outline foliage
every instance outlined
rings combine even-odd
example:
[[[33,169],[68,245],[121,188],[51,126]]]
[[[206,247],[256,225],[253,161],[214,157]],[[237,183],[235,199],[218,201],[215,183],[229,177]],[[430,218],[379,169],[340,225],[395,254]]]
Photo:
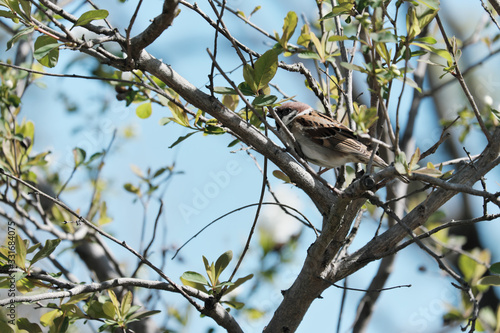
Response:
[[[53,332],[69,332],[78,321],[98,323],[98,331],[129,330],[142,331],[167,293],[180,294],[190,306],[231,332],[241,332],[239,321],[243,317],[256,323],[268,314],[253,299],[259,290],[276,289],[277,278],[291,260],[305,231],[289,236],[286,241],[276,241],[270,231],[258,225],[266,189],[273,197],[284,215],[304,223],[315,237],[304,254],[304,265],[295,278],[264,330],[296,330],[310,305],[329,287],[360,271],[368,263],[381,259],[380,270],[371,283],[378,288],[387,284],[386,265],[393,267],[393,255],[413,242],[436,261],[436,266],[451,278],[462,298],[443,312],[443,323],[479,331],[500,331],[500,308],[483,307],[480,302],[500,281],[500,263],[489,264],[493,253],[481,244],[465,249],[467,239],[453,235],[453,227],[498,220],[498,214],[489,212],[500,207],[499,195],[485,179],[499,163],[497,147],[499,113],[481,92],[469,88],[475,67],[499,53],[494,50],[477,64],[470,65],[462,55],[476,42],[493,49],[500,33],[478,28],[468,41],[446,33],[453,29],[440,21],[440,0],[396,1],[365,0],[313,1],[317,16],[312,22],[300,19],[297,11],[286,12],[281,30],[269,34],[250,20],[267,8],[256,5],[250,12],[229,8],[229,4],[209,1],[214,17],[187,2],[167,1],[143,31],[137,34],[134,24],[142,3],[123,26],[113,27],[113,8],[101,9],[89,2],[72,14],[52,1],[0,0],[0,18],[7,35],[5,50],[18,53],[15,60],[0,60],[0,201],[7,207],[0,214],[7,221],[5,242],[0,248],[0,285],[10,297],[0,300],[0,304],[36,303],[48,311],[37,318],[0,319],[0,331],[42,332],[42,326]],[[230,137],[229,148],[239,144],[262,172],[262,191],[246,245],[231,274],[227,274],[234,253],[228,250],[211,263],[203,254],[204,274],[188,268],[179,279],[169,278],[164,260],[170,247],[153,247],[159,222],[164,214],[164,193],[172,178],[182,174],[173,161],[159,167],[130,165],[135,179],[127,179],[122,187],[144,211],[139,250],[104,230],[114,221],[109,212],[108,187],[114,185],[101,175],[114,145],[115,131],[107,148],[94,152],[80,146],[70,148],[71,174],[65,178],[49,164],[50,151],[34,149],[37,131],[33,121],[22,118],[24,91],[28,84],[43,84],[38,79],[59,65],[60,58],[71,51],[82,55],[73,62],[99,61],[90,76],[70,76],[76,78],[102,81],[125,107],[134,107],[137,119],[148,120],[161,108],[170,112],[158,120],[166,132],[177,126],[186,132],[161,146],[172,148],[193,139],[194,135]],[[370,149],[376,149],[392,165],[379,172],[355,170],[350,167],[337,170],[336,184],[302,160],[301,146],[278,136],[291,149],[284,151],[272,141],[277,133],[265,118],[275,107],[294,98],[279,87],[285,74],[294,76],[294,81],[303,83],[304,92],[296,97],[302,101],[307,93],[316,98],[324,112],[352,129],[356,139],[365,140]],[[195,87],[147,48],[180,19],[178,4],[209,23],[214,35],[208,86]],[[418,141],[416,117],[425,98],[435,96],[434,109],[439,110],[439,90],[452,81],[465,102],[440,118],[439,134]],[[301,212],[298,216],[282,203],[272,188],[276,181],[304,192],[314,204],[322,221],[310,222]],[[458,219],[447,217],[446,202],[458,194],[482,200],[482,211]],[[250,26],[265,42],[249,48],[231,34],[225,23],[228,14]],[[80,282],[58,259],[61,253],[76,252],[96,282]],[[378,295],[367,289],[352,327],[359,332],[370,318]],[[106,242],[124,249],[138,263],[135,269],[125,273]],[[250,247],[260,256],[253,273],[234,279]],[[181,326],[189,326],[189,310],[169,305],[163,314]],[[465,156],[449,158],[436,153],[453,129],[459,131],[449,152],[465,150]],[[376,220],[379,226],[371,239],[358,238],[357,230],[367,226],[362,220]],[[91,193],[87,205],[64,202],[64,196],[69,192]],[[477,157],[467,151],[466,143],[479,137],[487,144],[477,144]],[[144,311],[136,300],[150,287],[151,291]],[[225,69],[225,58],[237,57],[238,65],[232,70]],[[144,235],[148,221],[154,230],[150,243],[145,242]],[[221,51],[221,38],[226,38],[233,49]],[[21,55],[23,42],[29,44],[33,52]],[[159,207],[153,222],[148,214],[155,205]],[[258,244],[251,241],[256,229],[260,238]],[[225,83],[214,86],[218,74]],[[279,169],[269,172],[269,160]],[[489,22],[498,24],[490,12]],[[222,304],[237,310],[230,312]],[[356,96],[354,90],[366,92]],[[250,148],[260,155],[255,158]]]

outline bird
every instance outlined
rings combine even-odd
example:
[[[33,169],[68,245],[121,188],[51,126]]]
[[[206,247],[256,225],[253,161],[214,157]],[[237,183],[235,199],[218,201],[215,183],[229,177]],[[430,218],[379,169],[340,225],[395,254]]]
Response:
[[[307,104],[300,102],[287,102],[275,108],[275,112],[293,136],[296,142],[296,149],[297,153],[310,162],[321,167],[328,168],[335,168],[350,163],[359,163],[368,164],[372,156],[372,151],[370,151],[366,145],[361,142],[356,134],[350,129],[339,122],[323,113],[317,111]],[[389,166],[383,159],[376,155],[373,155],[373,164],[380,168],[385,168]],[[276,122],[277,131],[285,140],[291,148],[295,146],[284,132],[283,128]],[[271,114],[267,117],[274,118]]]

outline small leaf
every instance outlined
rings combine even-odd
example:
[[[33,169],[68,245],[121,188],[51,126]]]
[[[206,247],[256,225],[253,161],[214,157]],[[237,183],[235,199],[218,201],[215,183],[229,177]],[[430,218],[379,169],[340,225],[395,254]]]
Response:
[[[354,7],[354,3],[346,1],[347,2],[342,3],[339,5],[332,7],[332,11],[320,19],[324,20],[328,19],[344,14],[349,14],[353,8]]]
[[[477,283],[481,285],[500,286],[500,276],[494,275],[490,276],[486,276],[482,278]]]
[[[192,271],[187,271],[182,274],[181,278],[187,281],[188,281],[204,285],[208,285],[208,282],[204,276],[196,272]]]
[[[87,299],[93,295],[93,293],[83,293],[81,294],[75,295],[70,298],[65,304],[76,304],[79,302]]]
[[[74,159],[75,167],[77,167],[83,163],[85,159],[86,155],[86,151],[78,147],[77,147],[73,149],[73,155]]]
[[[283,30],[283,34],[279,41],[281,46],[285,49],[286,49],[287,43],[289,41],[293,34],[296,28],[298,20],[298,18],[295,12],[291,11],[290,10],[284,20],[284,24],[282,30]]]
[[[113,319],[114,319],[117,313],[117,308],[112,302],[108,301],[106,301],[102,306],[102,310],[103,312],[108,318]],[[116,296],[115,297],[116,299]]]
[[[116,295],[113,290],[107,290],[109,296],[113,304],[113,305],[117,311],[120,309],[120,304]]]
[[[19,0],[20,3],[24,13],[23,13],[24,15],[23,16],[29,20],[31,20],[31,2],[27,0]]]
[[[108,17],[109,13],[107,10],[92,10],[84,13],[79,17],[77,21],[71,29],[77,26],[83,26],[95,20],[104,19]]]
[[[124,183],[124,189],[129,192],[131,193],[138,194],[140,193],[140,189],[139,188],[135,186],[130,183],[126,183],[125,185]]]
[[[273,176],[274,176],[279,179],[284,181],[286,183],[291,183],[291,181],[289,177],[286,174],[279,170],[275,170],[272,172]]]
[[[145,311],[137,312],[132,315],[128,318],[130,322],[130,320],[139,320],[157,314],[162,312],[159,310],[147,310],[149,311]]]
[[[265,88],[275,75],[277,71],[278,65],[278,52],[275,48],[267,51],[255,62],[254,73],[254,83],[256,87],[256,92],[261,89]]]
[[[133,295],[132,295],[131,291],[128,291],[122,299],[121,304],[120,311],[122,315],[124,315],[128,313],[131,307],[133,299]]]
[[[43,326],[47,327],[48,326],[52,326],[54,322],[54,320],[62,315],[63,315],[62,311],[58,309],[54,309],[56,310],[52,310],[40,316],[40,322]]]
[[[493,264],[492,264],[489,269],[490,269],[490,272],[494,274],[499,274],[500,276],[500,262],[498,262]]]
[[[34,45],[34,51],[33,55],[36,60],[45,67],[52,68],[57,64],[59,55],[59,47],[60,45],[56,39],[52,37],[46,35],[42,35],[37,38]]]
[[[172,118],[170,117],[162,117],[159,121],[159,125],[162,126],[163,126],[171,122],[172,120]]]
[[[31,261],[30,266],[37,262],[38,261],[49,256],[57,247],[60,243],[62,239],[56,239],[52,240],[48,239],[50,240],[46,240],[45,244],[41,250],[36,253]]]
[[[235,91],[234,89],[227,87],[214,87],[214,93],[223,94],[233,95],[237,95],[236,89]]]
[[[24,331],[32,333],[41,333],[43,332],[39,325],[35,323],[31,323],[27,318],[18,318],[16,322],[17,326],[19,330],[18,332]],[[11,330],[10,331],[6,330],[5,330],[0,330],[3,332],[15,332]]]
[[[248,96],[254,96],[254,92],[253,91],[249,84],[247,82],[243,82],[238,85],[238,89],[240,90],[243,95]]]
[[[415,153],[412,156],[410,160],[409,167],[408,166],[409,171],[413,170],[413,169],[417,164],[420,159],[421,153],[420,155],[420,150],[417,146]]]
[[[257,93],[258,89],[257,90],[257,86],[255,83],[254,74],[254,70],[250,64],[245,64],[243,68],[243,75],[245,82],[253,93]]]
[[[495,116],[498,121],[500,121],[500,112],[498,110],[491,108],[491,111],[494,116]]]
[[[402,152],[396,156],[394,165],[396,170],[399,174],[406,174],[408,170],[408,166],[405,153],[403,152]]]
[[[234,284],[227,289],[226,294],[232,291],[245,282],[249,280],[255,276],[252,274],[250,274],[244,277],[240,278],[238,278],[234,283]]]
[[[97,159],[103,155],[105,153],[101,152],[97,152],[91,155],[91,156],[86,163],[87,165],[91,163],[93,161]]]
[[[196,131],[189,133],[186,135],[179,137],[173,144],[169,146],[169,148],[173,148],[174,147],[191,136],[192,135],[198,132]]]
[[[16,251],[15,258],[15,262],[18,267],[22,269],[25,269],[25,265],[27,250],[25,242],[22,240],[19,234],[16,235],[15,247]]]
[[[345,62],[341,62],[341,66],[342,66],[347,69],[361,72],[366,72],[366,69],[360,66],[353,64]]]
[[[152,106],[151,102],[147,102],[140,105],[136,108],[136,114],[139,118],[144,119],[146,119],[150,117],[152,113]]]
[[[173,117],[173,121],[185,127],[190,127],[188,117],[185,111],[175,103],[171,101],[167,102],[169,108],[172,113]]]
[[[230,250],[221,255],[217,260],[215,264],[215,280],[217,280],[218,279],[220,275],[228,265],[232,259],[233,255],[232,251]]]
[[[7,50],[8,50],[22,37],[26,35],[30,34],[34,31],[34,27],[32,26],[29,27],[24,29],[23,29],[15,34],[7,43]],[[0,11],[0,16],[4,16],[2,15],[1,14],[5,11]]]
[[[273,105],[277,99],[277,97],[273,95],[259,95],[252,101],[252,105],[259,107]]]

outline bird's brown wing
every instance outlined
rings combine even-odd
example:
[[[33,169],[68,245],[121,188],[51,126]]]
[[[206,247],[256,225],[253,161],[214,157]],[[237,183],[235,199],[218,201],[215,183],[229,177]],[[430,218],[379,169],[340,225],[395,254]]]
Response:
[[[331,148],[343,153],[359,153],[367,150],[366,146],[360,142],[354,132],[342,124],[331,118],[321,113],[317,112],[311,114],[301,115],[295,119],[300,125],[302,131],[307,135],[315,142],[325,147]]]

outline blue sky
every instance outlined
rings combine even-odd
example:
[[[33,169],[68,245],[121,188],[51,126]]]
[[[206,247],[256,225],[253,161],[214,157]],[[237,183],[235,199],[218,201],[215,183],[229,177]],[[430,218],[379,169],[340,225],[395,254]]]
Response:
[[[114,127],[120,130],[112,152],[103,171],[103,177],[111,179],[106,194],[110,214],[115,221],[105,229],[138,249],[143,212],[139,204],[132,205],[133,196],[123,190],[123,184],[135,180],[130,165],[155,169],[175,162],[176,170],[184,172],[171,180],[165,195],[165,212],[160,229],[167,245],[180,245],[209,222],[231,210],[258,201],[261,184],[261,176],[253,161],[244,151],[231,152],[239,147],[225,148],[233,139],[229,135],[204,137],[198,133],[173,149],[167,149],[178,137],[187,133],[186,129],[172,124],[160,127],[157,120],[171,114],[166,108],[154,107],[153,115],[149,119],[141,120],[135,114],[134,106],[126,108],[123,102],[117,101],[112,91],[93,81],[69,79],[47,78],[42,79],[47,87],[43,89],[31,85],[23,104],[23,116],[34,120],[37,129],[35,149],[43,150],[48,147],[54,152],[50,166],[61,171],[63,180],[71,172],[72,150],[75,146],[86,148],[88,155],[101,150],[110,142]],[[447,303],[457,304],[459,295],[426,254],[412,246],[398,254],[395,270],[388,282],[387,286],[412,284],[412,288],[402,288],[382,293],[369,332],[423,332],[438,331]],[[213,31],[190,10],[182,7],[182,12],[168,31],[148,51],[161,59],[202,90],[207,83],[211,64],[205,48],[213,48]],[[214,260],[225,251],[232,250],[236,256],[241,252],[254,216],[255,208],[251,208],[227,217],[208,229],[189,244],[181,253],[183,261],[167,261],[166,274],[175,280],[186,270],[203,271],[201,256]],[[314,239],[314,233],[306,231],[300,242],[293,263],[285,265],[273,287],[261,291],[250,304],[268,310],[270,316],[281,300],[280,291],[290,286],[301,267],[307,247]],[[342,291],[331,287],[312,306],[300,327],[299,332],[315,331],[327,324],[336,324]],[[267,1],[251,20],[268,31],[281,31],[284,16],[290,9],[299,13],[314,13],[315,3],[305,5],[303,1]],[[308,198],[299,190],[272,178],[273,185],[293,204],[302,206],[304,214],[317,226],[321,226],[321,218]],[[267,40],[228,14],[226,23],[234,36],[261,53],[271,46]],[[313,94],[303,88],[303,79],[296,74],[279,73],[275,80],[283,90],[303,101],[314,104]],[[101,7],[110,9],[110,21],[117,25],[126,24],[136,1],[128,1],[125,5],[111,9],[109,1],[101,1]],[[349,278],[349,287],[366,288],[379,265],[375,262]],[[136,22],[136,32],[146,26],[163,2],[158,1],[146,1]],[[349,291],[343,323],[342,332],[348,331],[353,319],[353,312],[363,294]],[[225,70],[231,70],[238,65],[238,59],[222,39],[219,60]],[[68,114],[56,99],[62,91],[84,107],[79,115]],[[257,267],[257,237],[255,237],[248,256],[238,274],[243,277]],[[371,238],[377,226],[376,222],[366,219],[352,249],[359,247]],[[89,192],[81,193],[68,193],[62,198],[76,208],[86,209]],[[109,245],[129,269],[134,269],[136,260],[118,246]],[[193,320],[189,329],[194,332],[214,325],[210,319],[201,319],[192,311]],[[227,1],[231,7],[241,9],[249,13],[259,1]],[[241,323],[246,332],[260,331],[269,317],[257,323]],[[62,72],[74,54],[69,51],[63,51],[60,65],[54,70]],[[130,141],[122,140],[123,127],[133,128],[137,135]],[[148,235],[150,235],[157,208],[153,203],[149,212]],[[71,66],[68,71],[86,73],[86,63]],[[100,99],[109,101],[106,113],[100,114]],[[179,297],[167,297],[169,301],[183,306],[186,302]],[[79,173],[72,181],[73,185],[83,182],[86,177]],[[485,234],[493,235],[499,229],[484,225]],[[419,126],[430,121],[425,112],[419,119]],[[204,2],[198,5],[210,14],[208,5]],[[227,85],[219,76],[215,85]],[[264,159],[254,153],[261,167]],[[64,256],[68,265],[72,265],[70,256]],[[427,272],[419,272],[419,266],[426,266]],[[457,15],[466,13],[469,18],[471,13],[463,9]],[[76,127],[84,128],[74,133]],[[235,81],[242,80],[236,74]],[[152,276],[143,272],[145,278]]]

